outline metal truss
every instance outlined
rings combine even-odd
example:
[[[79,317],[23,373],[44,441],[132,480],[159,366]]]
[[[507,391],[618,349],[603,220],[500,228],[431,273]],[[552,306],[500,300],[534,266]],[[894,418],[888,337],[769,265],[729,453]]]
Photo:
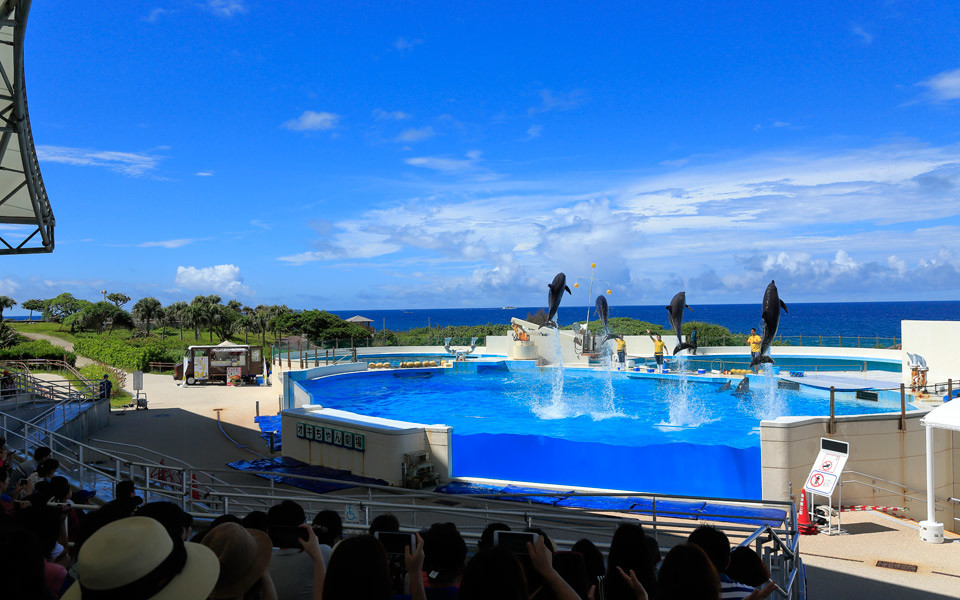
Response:
[[[23,48],[25,31],[31,0],[0,0],[0,254],[23,254],[52,252],[54,248],[54,217],[41,175],[28,115],[24,76]]]

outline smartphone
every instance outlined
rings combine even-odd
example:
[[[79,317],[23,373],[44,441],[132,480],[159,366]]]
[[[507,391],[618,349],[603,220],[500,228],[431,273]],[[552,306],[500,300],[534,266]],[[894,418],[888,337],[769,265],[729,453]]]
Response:
[[[386,550],[388,554],[395,554],[404,555],[406,546],[410,548],[412,553],[416,547],[416,539],[415,534],[410,533],[378,531],[373,534],[379,540]]]
[[[493,537],[493,542],[494,546],[504,546],[514,554],[527,555],[528,551],[526,544],[529,542],[535,546],[539,538],[539,534],[532,532],[495,531]]]
[[[278,526],[270,529],[270,535],[275,546],[281,548],[296,548],[298,549],[302,547],[297,540],[301,539],[305,541],[309,540],[309,532],[304,528],[296,526]]]

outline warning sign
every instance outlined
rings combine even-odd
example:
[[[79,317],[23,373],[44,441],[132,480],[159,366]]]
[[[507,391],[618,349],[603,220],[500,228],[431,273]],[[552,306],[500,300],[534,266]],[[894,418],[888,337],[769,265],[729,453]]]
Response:
[[[838,481],[849,454],[849,445],[845,442],[821,438],[821,448],[803,488],[812,493],[824,496],[831,496]]]

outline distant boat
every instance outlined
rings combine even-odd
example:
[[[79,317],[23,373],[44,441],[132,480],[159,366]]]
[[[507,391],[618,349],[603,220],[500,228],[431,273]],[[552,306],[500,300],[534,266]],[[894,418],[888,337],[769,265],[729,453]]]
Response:
[[[513,306],[512,306],[504,306],[503,305],[502,310],[513,310],[517,308]]]

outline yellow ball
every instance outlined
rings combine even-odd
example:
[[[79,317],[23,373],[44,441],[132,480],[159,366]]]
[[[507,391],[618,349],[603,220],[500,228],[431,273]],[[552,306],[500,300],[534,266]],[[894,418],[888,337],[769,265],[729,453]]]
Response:
[[[575,290],[577,288],[579,288],[579,283],[575,283],[574,286]]]
[[[607,289],[606,292],[608,295],[612,293],[610,289]]]
[[[591,268],[595,268],[596,264],[595,263],[591,263]]]
[[[415,361],[413,364],[414,367],[421,367],[422,365],[421,361]]]

